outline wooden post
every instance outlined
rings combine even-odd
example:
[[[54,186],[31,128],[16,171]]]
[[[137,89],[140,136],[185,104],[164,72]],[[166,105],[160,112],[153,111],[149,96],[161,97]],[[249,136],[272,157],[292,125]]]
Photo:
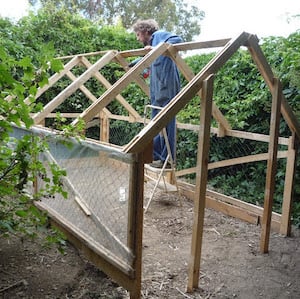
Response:
[[[270,231],[271,227],[271,221],[273,201],[274,196],[275,184],[275,179],[277,163],[277,154],[278,144],[279,128],[280,114],[281,100],[282,94],[281,85],[280,81],[276,78],[273,79],[272,100],[272,105],[270,125],[270,140],[268,153],[267,168],[264,203],[264,207],[262,221],[262,228],[260,244],[260,249],[262,253],[268,253]]]
[[[201,102],[200,129],[198,139],[198,148],[196,174],[196,186],[194,202],[194,216],[192,238],[190,262],[189,263],[189,270],[187,291],[192,292],[194,288],[198,287],[200,268],[200,262],[202,246],[202,241],[204,220],[205,202],[207,181],[208,163],[208,159],[210,136],[210,130],[212,111],[213,78],[212,74],[203,82]]]
[[[137,299],[141,298],[141,291],[142,269],[142,249],[143,227],[143,218],[144,212],[143,208],[144,190],[144,153],[140,154],[137,154],[134,162],[131,166],[131,170],[129,186],[128,218],[128,246],[134,254],[134,261],[133,263],[134,275],[132,287],[130,290],[130,299]]]
[[[297,148],[295,137],[295,132],[289,140],[287,160],[286,165],[286,169],[284,189],[282,209],[282,214],[280,228],[280,234],[287,236],[290,236],[291,232],[291,212],[293,196],[293,192],[295,173],[296,164]]]
[[[100,122],[100,141],[109,143],[109,126],[110,122],[109,119],[105,113],[101,112],[100,112],[99,116]]]

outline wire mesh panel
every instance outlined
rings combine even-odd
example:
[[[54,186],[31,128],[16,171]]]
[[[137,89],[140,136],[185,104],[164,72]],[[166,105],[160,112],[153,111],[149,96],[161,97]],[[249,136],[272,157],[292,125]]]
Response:
[[[135,122],[131,122],[119,120],[111,120],[110,123],[110,131],[109,142],[112,144],[121,146],[125,145],[131,141],[143,128],[145,124]]]
[[[211,132],[208,167],[208,181],[207,185],[208,189],[255,205],[262,206],[264,201],[265,184],[267,164],[268,142],[228,136],[220,137]],[[195,168],[197,164],[197,154],[198,132],[184,129],[178,129],[177,156],[177,165],[184,175],[179,178],[194,185],[196,177]],[[284,152],[288,149],[287,145],[280,145],[279,150],[284,154],[278,157],[278,170],[276,186],[274,197],[274,211],[279,212],[282,204],[284,183],[286,164],[286,155]]]
[[[128,199],[131,156],[123,153],[115,149],[84,141],[81,142],[63,143],[55,138],[50,138],[49,143],[49,151],[41,154],[41,158],[45,165],[50,165],[54,162],[61,168],[66,170],[67,176],[62,178],[61,182],[68,194],[66,199],[61,195],[41,199],[42,206],[51,214],[51,210],[64,223],[80,232],[85,238],[87,242],[91,242],[103,256],[115,264],[119,264],[121,268],[129,269],[133,259],[133,255],[127,246],[128,204]],[[44,188],[45,182],[42,178],[38,178],[37,185],[39,189]]]

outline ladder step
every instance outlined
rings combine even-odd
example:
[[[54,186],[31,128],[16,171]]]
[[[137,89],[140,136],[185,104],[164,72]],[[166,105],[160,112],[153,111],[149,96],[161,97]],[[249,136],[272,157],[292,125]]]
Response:
[[[167,182],[164,183],[162,179],[158,184],[157,187],[158,188],[167,192],[176,192],[178,191],[176,186],[171,184]],[[145,178],[149,179],[145,182],[148,184],[154,187],[156,183],[156,180],[148,176]]]
[[[165,169],[154,167],[149,164],[145,164],[145,169],[151,171],[155,173],[160,173],[162,170],[165,174],[165,172],[171,172],[175,170],[171,168],[165,168]]]

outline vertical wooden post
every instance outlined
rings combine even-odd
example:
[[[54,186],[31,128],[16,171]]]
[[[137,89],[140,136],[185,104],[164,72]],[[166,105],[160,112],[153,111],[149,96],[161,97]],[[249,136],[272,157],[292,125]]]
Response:
[[[281,100],[282,94],[281,85],[280,81],[276,78],[273,79],[272,100],[272,105],[270,125],[270,140],[268,154],[267,167],[266,180],[264,202],[264,207],[262,221],[262,228],[260,244],[260,249],[262,253],[268,253],[270,231],[271,227],[271,221],[273,201],[274,196],[275,184],[275,179],[277,164],[277,156],[278,144],[279,128],[280,114]]]
[[[134,274],[132,289],[130,291],[130,299],[140,299],[141,297],[142,264],[142,249],[143,227],[143,218],[144,212],[143,208],[144,188],[144,153],[140,154],[137,154],[135,160],[131,166],[131,170],[129,186],[128,218],[128,241],[127,239],[128,246],[134,254],[134,260],[133,264]]]
[[[208,163],[208,159],[210,136],[210,132],[212,109],[213,81],[213,75],[211,75],[203,82],[201,102],[200,129],[198,139],[198,148],[196,172],[196,180],[194,204],[194,214],[192,238],[191,253],[189,264],[188,282],[187,291],[192,292],[194,288],[198,287],[200,268],[200,264],[202,245],[204,218],[206,191],[207,181]]]
[[[44,127],[46,127],[46,118],[44,118],[37,124]]]
[[[100,122],[100,141],[109,143],[109,119],[105,113],[101,112],[100,112],[99,116]]]
[[[282,209],[282,214],[280,228],[280,234],[287,236],[290,236],[291,232],[291,212],[293,196],[293,192],[295,173],[296,163],[297,149],[295,133],[289,138],[288,152],[286,166],[285,180],[284,189]]]

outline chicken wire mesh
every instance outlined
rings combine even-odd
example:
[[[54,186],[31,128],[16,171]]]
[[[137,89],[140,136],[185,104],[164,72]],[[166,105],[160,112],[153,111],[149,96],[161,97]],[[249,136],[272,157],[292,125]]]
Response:
[[[229,136],[219,137],[213,131],[210,136],[210,140],[208,178],[208,189],[240,200],[260,206],[263,205],[265,193],[265,184],[267,165],[267,158],[252,162],[236,162],[235,159],[262,154],[267,154],[269,143],[267,142]],[[182,128],[181,124],[177,121],[178,129],[177,127],[176,158],[175,156],[176,171],[184,170],[196,167],[197,163],[198,139],[198,129],[188,129]],[[110,119],[109,142],[113,144],[123,146],[132,140],[142,129],[146,125],[142,123],[129,122],[125,120],[116,120]],[[286,159],[277,158],[277,169],[276,182],[274,198],[274,211],[280,212],[283,196],[284,183],[286,163]],[[178,179],[195,185],[196,173],[190,173],[178,177]],[[288,147],[287,145],[279,145],[279,150],[286,151]],[[217,162],[228,161],[232,161],[227,164],[216,166]],[[147,115],[148,119],[151,116]]]
[[[40,158],[49,169],[51,163],[55,163],[61,168],[66,170],[67,176],[62,178],[61,182],[68,195],[66,199],[58,193],[55,197],[46,197],[41,199],[42,206],[51,214],[51,210],[63,222],[84,236],[86,240],[96,246],[98,251],[115,263],[118,263],[130,266],[133,260],[133,256],[130,250],[127,246],[128,202],[130,171],[130,167],[132,160],[131,155],[125,154],[112,148],[107,147],[85,141],[68,143],[63,143],[55,138],[49,138],[49,152],[41,153]],[[46,183],[41,177],[38,177],[37,183],[38,189],[44,188]],[[26,132],[19,132],[16,128],[15,137],[20,138],[22,134],[26,134]]]
[[[264,201],[267,165],[266,159],[252,162],[242,163],[240,158],[268,153],[268,143],[266,142],[228,136],[220,137],[211,132],[210,141],[208,167],[208,178],[207,187],[208,189],[240,200],[262,206]],[[198,132],[190,130],[178,129],[177,152],[177,170],[187,169],[196,167],[197,163],[197,156]],[[279,211],[282,203],[286,163],[286,159],[277,159],[277,168],[276,183],[274,199],[274,210]],[[195,185],[196,173],[190,173],[179,177],[179,179]],[[279,145],[279,150],[283,151],[287,150],[287,145]],[[230,161],[227,163],[221,163],[225,161]]]

